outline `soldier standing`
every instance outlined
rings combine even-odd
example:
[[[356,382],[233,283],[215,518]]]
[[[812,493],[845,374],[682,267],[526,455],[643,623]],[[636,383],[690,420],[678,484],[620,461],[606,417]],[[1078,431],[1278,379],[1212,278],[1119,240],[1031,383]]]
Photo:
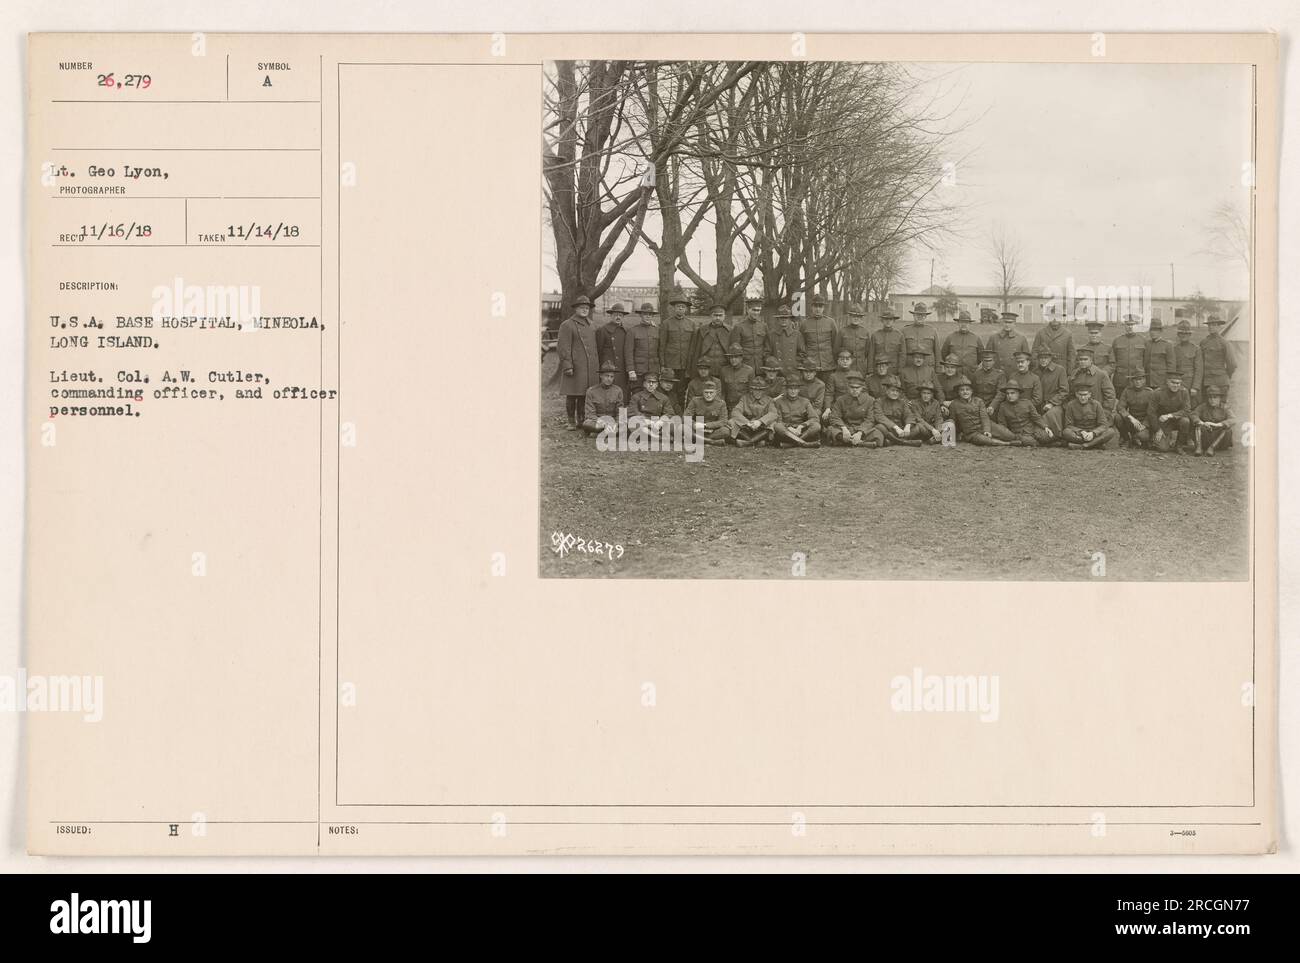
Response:
[[[669,298],[670,314],[665,317],[660,329],[658,358],[660,367],[683,371],[689,370],[689,353],[691,344],[692,326],[687,314],[689,307],[689,300],[678,291]],[[680,403],[680,395],[674,394],[674,400]]]
[[[696,329],[691,338],[689,353],[690,364],[693,369],[701,360],[708,359],[713,370],[720,371],[725,362],[727,349],[731,340],[731,334],[726,325],[726,309],[725,305],[714,303],[709,310],[709,321],[704,325]]]
[[[728,409],[733,408],[747,388],[749,380],[758,372],[744,361],[743,345],[733,342],[728,349],[727,363],[719,374],[723,399]]]
[[[838,329],[835,341],[835,348],[837,360],[844,350],[849,350],[852,361],[851,368],[857,370],[864,375],[872,370],[871,345],[871,337],[864,323],[865,313],[860,304],[853,303],[849,306],[847,323]]]
[[[944,340],[940,353],[942,358],[956,357],[960,372],[970,378],[979,363],[979,355],[982,347],[979,337],[970,330],[971,314],[965,309],[959,311],[955,320],[959,328]]]
[[[767,349],[768,327],[761,315],[763,302],[761,298],[753,297],[747,299],[745,317],[731,329],[730,345],[741,347],[744,363],[757,372],[761,367]]]
[[[612,360],[606,360],[601,363],[599,370],[599,383],[587,389],[585,397],[585,418],[582,424],[582,429],[585,434],[596,434],[606,429],[617,430],[618,415],[619,409],[624,407],[624,396],[622,390],[615,382],[619,366]]]
[[[1223,397],[1226,402],[1232,376],[1235,372],[1236,364],[1230,345],[1221,335],[1224,322],[1217,316],[1211,316],[1206,322],[1211,331],[1200,343],[1202,358],[1202,390],[1214,385],[1223,389]]]
[[[1151,321],[1149,328],[1149,337],[1145,347],[1144,365],[1147,375],[1148,384],[1156,386],[1165,384],[1167,374],[1171,371],[1179,371],[1173,343],[1163,337],[1163,324],[1160,319],[1156,318]]]
[[[1177,371],[1181,374],[1184,387],[1188,390],[1193,407],[1199,405],[1203,378],[1203,357],[1200,347],[1191,340],[1192,326],[1185,318],[1177,323],[1174,351]]]
[[[836,325],[825,313],[826,301],[821,295],[816,295],[812,302],[813,314],[800,324],[799,353],[811,363],[823,383],[828,380],[835,367],[835,344],[837,333]]]
[[[955,390],[958,378],[968,377],[958,355],[954,353],[945,356],[940,365],[940,370],[936,383],[939,398],[944,401],[950,400],[956,396]]]
[[[1009,377],[1016,371],[1015,356],[1018,352],[1030,352],[1030,346],[1028,340],[1016,330],[1015,325],[1019,317],[1015,312],[1005,311],[1001,313],[1002,330],[988,339],[985,347],[994,349],[996,360],[996,367]],[[977,391],[979,386],[977,380],[975,383]]]
[[[901,361],[899,353],[902,349],[903,338],[901,333],[893,327],[893,323],[900,317],[887,305],[881,315],[882,328],[871,334],[871,356],[875,365],[883,359],[889,364],[889,374],[897,374],[901,367]]]
[[[638,320],[626,333],[624,344],[624,364],[626,368],[628,391],[628,398],[641,389],[643,376],[649,372],[658,372],[659,366],[658,346],[659,340],[651,320],[656,313],[653,304],[644,301],[638,310]]]
[[[782,304],[777,310],[774,323],[768,328],[767,355],[775,358],[779,371],[795,367],[798,359],[800,334],[799,329],[792,316],[789,304]],[[768,365],[765,359],[764,368]]]
[[[1232,428],[1235,423],[1235,417],[1227,406],[1225,395],[1226,389],[1217,384],[1210,384],[1205,387],[1205,401],[1197,407],[1192,416],[1196,441],[1195,455],[1213,456],[1217,450],[1232,447]]]
[[[625,353],[627,330],[623,323],[628,313],[627,308],[620,302],[616,302],[605,312],[610,318],[605,324],[596,329],[597,351],[603,369],[604,362],[609,361],[615,365],[616,370],[614,383],[622,390],[626,399],[628,384],[626,374]]]
[[[825,408],[822,412],[823,421],[829,418],[831,408],[838,397],[847,393],[850,376],[856,373],[861,377],[862,373],[855,368],[851,349],[846,346],[839,349],[837,353],[837,367],[826,387]]]
[[[1073,371],[1075,366],[1075,345],[1073,336],[1067,327],[1062,324],[1062,320],[1058,313],[1052,312],[1047,325],[1036,334],[1033,345],[1035,351],[1044,346],[1048,347],[1063,364],[1067,371]]]
[[[1087,346],[1093,351],[1093,364],[1105,371],[1114,380],[1115,369],[1111,346],[1103,341],[1101,333],[1106,324],[1099,320],[1089,320],[1086,324],[1088,335]],[[1067,373],[1073,373],[1074,364],[1066,368]]]
[[[1151,442],[1147,422],[1151,403],[1154,393],[1145,383],[1145,373],[1141,371],[1134,371],[1129,375],[1127,387],[1120,394],[1114,423],[1120,437],[1120,446],[1134,449],[1145,447]]]
[[[866,392],[874,398],[883,397],[885,390],[884,379],[889,376],[890,363],[887,359],[877,357],[874,363],[875,371],[866,378]]]
[[[836,445],[873,448],[877,445],[867,437],[873,427],[872,414],[875,400],[865,391],[865,380],[858,371],[854,370],[847,374],[848,389],[846,393],[838,396],[832,406],[829,424],[831,442]]]
[[[939,357],[940,342],[937,330],[925,322],[931,312],[923,302],[916,302],[911,309],[912,321],[903,327],[899,361],[899,368],[905,368],[911,355],[919,349],[925,357],[924,366],[929,376],[934,377],[936,361]]]
[[[1135,330],[1139,320],[1136,315],[1126,314],[1123,318],[1125,332],[1116,338],[1111,344],[1111,355],[1114,366],[1114,386],[1121,391],[1127,383],[1128,376],[1135,370],[1146,370],[1146,339]]]
[[[593,301],[583,294],[572,302],[573,314],[559,325],[557,347],[559,369],[561,373],[560,390],[565,397],[567,422],[565,430],[576,431],[585,420],[585,398],[587,390],[598,381],[599,360],[595,334],[590,318]]]
[[[1063,427],[1063,406],[1070,398],[1068,374],[1063,366],[1056,363],[1055,353],[1050,347],[1040,346],[1037,350],[1039,366],[1035,372],[1040,384],[1042,395],[1042,412],[1045,422],[1055,437],[1059,438]]]

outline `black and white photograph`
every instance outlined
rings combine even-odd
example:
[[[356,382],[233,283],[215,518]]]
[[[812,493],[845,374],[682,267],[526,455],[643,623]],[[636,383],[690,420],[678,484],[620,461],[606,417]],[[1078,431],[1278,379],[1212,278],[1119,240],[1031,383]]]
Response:
[[[540,426],[540,564],[542,577],[867,579],[871,580],[1238,581],[1248,578],[1252,430],[1253,74],[1247,65],[1097,63],[899,63],[791,61],[550,61],[544,66]]]

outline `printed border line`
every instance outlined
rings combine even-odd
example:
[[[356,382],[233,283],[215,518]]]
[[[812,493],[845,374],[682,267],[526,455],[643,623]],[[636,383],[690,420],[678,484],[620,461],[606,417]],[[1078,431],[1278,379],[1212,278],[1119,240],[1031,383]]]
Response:
[[[739,803],[735,804],[591,803],[490,804],[474,803],[339,803],[339,740],[340,710],[337,698],[341,644],[339,609],[341,497],[341,449],[336,449],[335,642],[335,768],[334,803],[336,808],[563,808],[598,809],[653,808],[670,809],[681,808],[718,809],[752,808],[809,809],[825,808],[960,809],[1055,809],[1060,808],[1117,809],[1256,809],[1256,773],[1257,745],[1255,723],[1256,706],[1251,705],[1251,802],[1247,804],[1127,804],[1123,805],[1061,804],[793,804]],[[483,66],[502,67],[517,66],[540,67],[544,64],[510,64],[336,61],[336,143],[338,158],[342,156],[341,106],[342,102],[341,66]],[[1251,620],[1252,687],[1256,677],[1257,540],[1255,536],[1257,483],[1254,477],[1255,462],[1252,455],[1251,507],[1248,514],[1251,530],[1251,569],[1247,577],[1251,582],[1252,595]],[[1252,368],[1251,391],[1252,417],[1256,407],[1258,358],[1257,331],[1257,272],[1258,236],[1256,219],[1252,216],[1251,310],[1252,324],[1250,347]],[[337,411],[338,428],[341,432],[341,363],[342,345],[341,256],[341,185],[336,184],[337,312],[336,390],[340,393]],[[1252,62],[1252,161],[1258,160],[1258,65]],[[937,825],[933,823],[848,824],[843,825]],[[682,823],[629,823],[625,825],[695,825]],[[1257,191],[1252,190],[1252,214],[1257,208]],[[711,822],[698,825],[740,825],[735,823]],[[1259,826],[1259,822],[1221,825]],[[1052,825],[1031,823],[1008,823],[1004,825]],[[603,825],[597,822],[581,822],[572,825]],[[972,823],[977,826],[998,824]]]

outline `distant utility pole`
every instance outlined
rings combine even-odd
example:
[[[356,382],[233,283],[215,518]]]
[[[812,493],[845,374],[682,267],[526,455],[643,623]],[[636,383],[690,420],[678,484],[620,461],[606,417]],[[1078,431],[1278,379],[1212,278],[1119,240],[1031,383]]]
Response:
[[[1174,264],[1170,263],[1171,293],[1171,299],[1176,298],[1176,292],[1174,268]]]
[[[930,268],[930,287],[933,288],[934,282],[934,265],[935,263],[934,258],[932,258]]]

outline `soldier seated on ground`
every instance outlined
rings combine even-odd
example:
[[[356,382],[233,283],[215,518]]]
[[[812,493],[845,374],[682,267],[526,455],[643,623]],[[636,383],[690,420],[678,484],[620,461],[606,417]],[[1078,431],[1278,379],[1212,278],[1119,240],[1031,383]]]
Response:
[[[777,419],[777,413],[771,398],[767,395],[768,387],[766,380],[761,376],[755,376],[749,383],[748,390],[731,412],[730,425],[732,439],[738,447],[765,446],[772,437],[772,425]]]
[[[775,400],[774,405],[778,418],[772,425],[773,434],[772,445],[778,448],[784,446],[804,448],[820,448],[819,438],[821,429],[819,412],[810,400],[802,394],[802,386],[792,372],[786,379],[786,391],[783,397]]]
[[[669,420],[676,412],[671,396],[673,369],[665,369],[659,373],[649,372],[643,376],[643,388],[632,397],[627,420],[630,443],[635,439],[638,445],[652,437],[662,439],[671,437],[671,424]]]
[[[607,427],[617,431],[618,410],[623,407],[624,401],[621,388],[614,383],[618,370],[617,364],[612,360],[607,360],[599,366],[599,383],[588,388],[585,397],[584,421],[581,426],[583,432],[588,435],[598,433]]]
[[[1024,447],[1034,447],[1051,444],[1053,433],[1031,400],[1022,396],[1022,386],[1015,377],[1004,383],[1002,400],[993,416],[994,424],[1002,426],[1010,434],[1012,443]]]
[[[731,436],[728,409],[723,399],[719,396],[719,384],[710,378],[701,385],[701,394],[687,402],[684,414],[685,422],[690,425],[690,430],[698,435],[702,432],[705,443],[724,446]]]
[[[874,448],[878,445],[868,437],[873,426],[872,415],[875,400],[865,391],[865,380],[859,371],[850,371],[847,376],[847,393],[837,396],[831,410],[829,424],[831,441],[834,445]]]
[[[947,437],[950,445],[955,444],[956,434],[955,425],[948,417],[943,404],[936,398],[936,389],[933,383],[927,380],[918,384],[918,398],[910,403],[916,422],[918,434],[926,444],[942,444]]]
[[[1111,424],[1111,418],[1101,404],[1092,397],[1092,384],[1085,379],[1072,384],[1075,397],[1065,404],[1063,436],[1069,450],[1101,449],[1118,435]]]
[[[1203,386],[1205,401],[1198,406],[1192,416],[1196,442],[1195,455],[1213,456],[1216,451],[1232,447],[1232,430],[1236,420],[1233,414],[1226,404],[1224,387],[1215,383]]]
[[[1191,429],[1191,403],[1189,394],[1182,386],[1182,375],[1176,371],[1168,371],[1165,376],[1165,387],[1154,392],[1148,410],[1147,427],[1151,434],[1151,444],[1154,449],[1166,453],[1178,453],[1182,451],[1191,451],[1194,445]]]
[[[949,399],[947,405],[950,416],[957,430],[958,440],[979,446],[1008,446],[1011,442],[994,436],[992,423],[987,409],[981,400],[975,397],[970,379],[964,376],[958,378],[954,386],[956,397]],[[1000,426],[996,426],[1000,432],[1006,430]]]
[[[1114,424],[1119,434],[1121,447],[1138,449],[1149,446],[1151,437],[1146,421],[1154,393],[1146,384],[1146,375],[1144,370],[1134,370],[1128,377],[1127,385],[1120,394]]]
[[[897,375],[888,375],[883,380],[884,397],[877,398],[873,410],[873,428],[869,438],[880,447],[899,445],[911,447],[921,447],[922,441],[918,436],[915,416],[908,402],[902,397],[901,380]]]

